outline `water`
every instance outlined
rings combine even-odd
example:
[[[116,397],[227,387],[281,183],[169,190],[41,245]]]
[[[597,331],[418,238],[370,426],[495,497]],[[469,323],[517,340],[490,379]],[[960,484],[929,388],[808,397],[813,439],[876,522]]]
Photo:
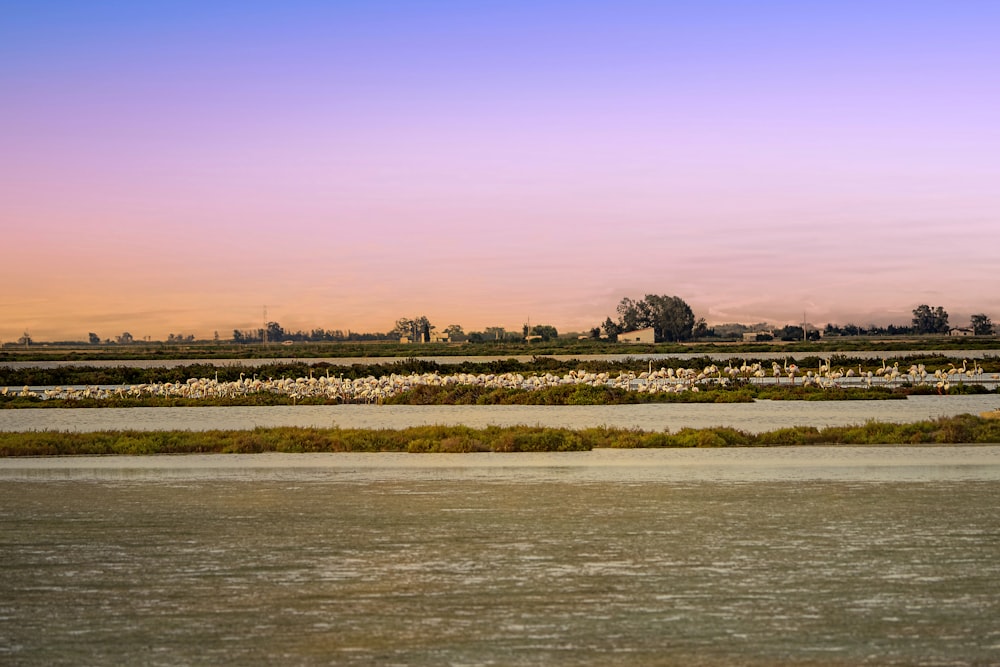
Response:
[[[366,405],[156,408],[41,408],[0,410],[0,431],[57,430],[61,431],[140,430],[204,430],[286,426],[396,429],[428,424],[463,425],[474,427],[522,425],[576,428],[611,426],[652,431],[729,426],[753,433],[806,424],[819,427],[863,424],[870,420],[903,423],[967,413],[975,414],[1000,408],[1000,396],[994,395],[912,396],[904,400],[870,401],[760,401],[742,404],[655,404],[604,406],[404,406]]]
[[[475,481],[520,483],[569,482],[609,482],[626,484],[674,482],[806,482],[819,481],[886,482],[1000,481],[1000,445],[951,445],[943,446],[825,446],[762,448],[672,449],[598,449],[582,452],[481,453],[416,455],[407,453],[209,454],[174,456],[26,457],[0,458],[0,481],[164,482],[263,481],[323,482],[338,481],[365,483],[389,481]]]
[[[127,664],[546,665],[979,665],[1000,664],[1000,447],[605,451],[530,455],[288,455],[0,460],[0,662],[25,665]]]

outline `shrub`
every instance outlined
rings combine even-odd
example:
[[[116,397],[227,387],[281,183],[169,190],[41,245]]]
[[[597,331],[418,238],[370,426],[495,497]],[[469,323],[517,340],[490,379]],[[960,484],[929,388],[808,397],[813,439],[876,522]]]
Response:
[[[786,446],[795,445],[814,444],[821,441],[819,428],[811,427],[790,427],[763,433],[757,435],[756,440],[757,444],[763,446]]]

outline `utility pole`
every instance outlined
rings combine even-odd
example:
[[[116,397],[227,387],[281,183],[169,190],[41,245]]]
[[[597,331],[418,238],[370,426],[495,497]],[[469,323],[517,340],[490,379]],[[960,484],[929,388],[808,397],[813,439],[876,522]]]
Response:
[[[267,346],[267,307],[265,304],[263,307],[263,315],[262,338],[262,346]]]

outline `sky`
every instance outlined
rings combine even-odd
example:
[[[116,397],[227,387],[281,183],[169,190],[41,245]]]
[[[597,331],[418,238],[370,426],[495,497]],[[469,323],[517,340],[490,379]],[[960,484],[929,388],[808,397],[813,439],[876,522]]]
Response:
[[[288,330],[389,331],[398,318],[425,315],[440,329],[549,324],[561,331],[587,331],[613,315],[621,298],[658,294],[681,296],[707,323],[909,324],[916,305],[944,306],[957,326],[977,312],[1000,318],[1000,4],[991,0],[801,2],[797,0],[431,1],[4,0],[0,2],[0,340],[86,340],[88,332],[163,340],[172,332],[206,338],[275,321]]]

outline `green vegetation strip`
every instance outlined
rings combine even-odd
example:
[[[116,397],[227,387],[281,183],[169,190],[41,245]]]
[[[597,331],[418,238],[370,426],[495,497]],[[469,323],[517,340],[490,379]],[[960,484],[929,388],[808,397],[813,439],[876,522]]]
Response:
[[[668,392],[648,392],[627,390],[615,387],[594,387],[587,385],[566,385],[534,390],[486,387],[474,385],[420,386],[384,400],[385,405],[530,405],[562,406],[569,405],[610,405],[660,403],[750,403],[756,399],[822,401],[853,400],[902,400],[915,393],[933,394],[935,390],[929,387],[865,388],[823,388],[812,386],[760,386],[744,383],[727,387],[709,387],[698,391]],[[107,408],[150,407],[222,407],[288,405],[338,405],[338,400],[321,397],[296,398],[265,391],[229,398],[133,397],[125,396],[102,399],[46,399],[14,395],[0,396],[0,408]],[[953,386],[948,393],[992,393],[980,385]]]
[[[429,453],[586,451],[595,448],[759,447],[815,445],[891,445],[1000,443],[1000,420],[962,415],[908,424],[870,422],[863,425],[825,428],[796,427],[755,434],[727,427],[700,429],[685,428],[673,433],[599,427],[578,430],[536,427],[491,427],[477,429],[461,426],[426,426],[397,430],[281,428],[260,428],[244,431],[114,431],[82,433],[44,431],[0,433],[0,456],[135,455],[214,453],[396,452]]]
[[[761,386],[741,383],[727,387],[712,387],[675,393],[659,391],[655,392],[634,391],[613,387],[595,387],[587,385],[568,385],[528,391],[516,389],[491,388],[467,385],[441,386],[420,386],[386,400],[386,404],[411,405],[610,405],[652,403],[749,403],[756,399],[783,400],[867,400],[906,399],[907,389],[871,388],[841,388],[825,389],[817,387],[791,386]]]

